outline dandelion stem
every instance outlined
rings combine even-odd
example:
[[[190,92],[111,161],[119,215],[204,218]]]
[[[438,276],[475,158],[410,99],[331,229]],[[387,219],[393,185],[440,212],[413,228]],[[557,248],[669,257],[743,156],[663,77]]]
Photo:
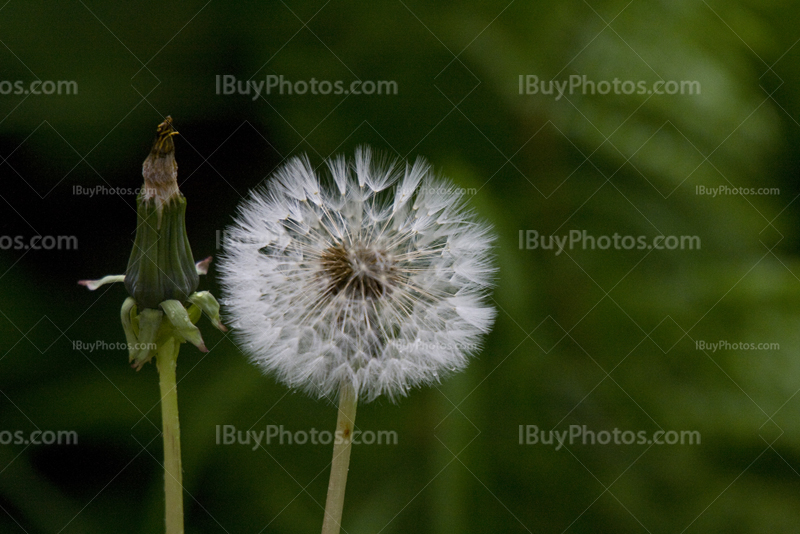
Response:
[[[183,513],[183,496],[179,418],[178,411],[176,377],[176,365],[180,344],[171,337],[159,347],[157,357],[161,398],[164,454],[165,510],[166,534],[184,534]]]
[[[322,534],[336,534],[340,532],[345,493],[357,405],[357,395],[351,382],[347,381],[340,388],[340,398],[330,478],[326,503],[325,514],[322,530]]]

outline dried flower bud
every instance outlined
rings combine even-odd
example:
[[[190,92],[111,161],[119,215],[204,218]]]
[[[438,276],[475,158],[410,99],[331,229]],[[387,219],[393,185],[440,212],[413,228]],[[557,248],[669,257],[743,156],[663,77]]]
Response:
[[[190,342],[203,352],[207,351],[200,332],[195,325],[204,312],[215,327],[223,331],[227,330],[220,320],[218,301],[207,291],[195,293],[201,275],[207,274],[211,256],[195,264],[185,228],[186,201],[178,189],[173,137],[178,132],[173,129],[171,117],[167,117],[158,127],[157,136],[150,153],[143,165],[144,187],[137,201],[137,230],[134,246],[125,275],[110,275],[97,280],[80,280],[80,284],[93,291],[106,284],[123,281],[131,296],[125,300],[119,312],[129,351],[129,360],[134,368],[138,370],[155,356],[168,353],[181,343]]]
[[[174,157],[174,144],[172,137],[178,133],[173,127],[171,118],[167,117],[158,127],[158,134],[150,153],[143,165],[144,186],[137,200],[137,231],[134,245],[125,275],[125,287],[141,309],[157,309],[162,301],[175,300],[184,303],[197,288],[199,280],[185,228],[186,201],[179,191],[177,183],[177,164]]]
[[[181,197],[177,182],[177,171],[178,167],[174,155],[175,146],[172,137],[179,133],[173,128],[172,119],[169,115],[157,128],[157,136],[154,142],[149,155],[143,163],[142,172],[144,179],[144,186],[142,192],[142,200],[154,200],[159,212],[169,200]]]

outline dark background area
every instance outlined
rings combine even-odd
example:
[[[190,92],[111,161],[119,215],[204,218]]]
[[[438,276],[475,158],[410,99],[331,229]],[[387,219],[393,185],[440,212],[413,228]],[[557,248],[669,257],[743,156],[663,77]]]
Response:
[[[500,314],[483,350],[465,372],[393,404],[385,400],[359,406],[358,428],[397,431],[397,445],[354,447],[342,526],[348,533],[407,532],[792,532],[800,522],[800,340],[798,234],[800,103],[800,5],[781,1],[389,2],[0,2],[0,81],[73,80],[79,89],[76,95],[0,94],[0,236],[76,236],[78,250],[0,250],[0,431],[77,431],[78,445],[0,444],[0,532],[159,532],[164,529],[158,382],[154,365],[131,371],[125,350],[85,350],[75,345],[125,342],[118,311],[126,295],[121,283],[87,292],[76,280],[124,272],[134,237],[135,194],[77,195],[75,186],[135,189],[157,125],[168,114],[176,120],[180,188],[188,200],[187,227],[196,259],[219,254],[216,243],[242,198],[288,157],[306,152],[314,165],[363,143],[405,159],[421,155],[470,194],[470,204],[496,228],[499,276],[494,298]],[[216,445],[216,425],[258,430],[277,424],[293,431],[334,428],[336,407],[287,390],[249,364],[232,339],[201,320],[207,355],[185,344],[178,363],[187,533],[314,532],[321,526],[331,446]],[[397,95],[217,95],[217,75],[259,82],[274,74],[289,80],[396,80]],[[520,250],[519,231],[561,235],[584,230],[590,235],[699,236],[700,250]],[[700,445],[520,445],[519,425],[564,431],[577,424],[598,431],[699,431]],[[520,95],[519,75],[564,81],[577,74],[592,80],[699,81],[701,94]],[[696,187],[779,188],[773,195],[698,195]],[[698,350],[698,342],[775,343],[771,350]],[[200,287],[221,296],[213,266]]]

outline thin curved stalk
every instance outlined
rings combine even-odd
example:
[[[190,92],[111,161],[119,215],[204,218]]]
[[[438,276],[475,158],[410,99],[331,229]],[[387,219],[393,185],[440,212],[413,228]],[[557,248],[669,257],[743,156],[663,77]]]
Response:
[[[184,534],[182,473],[180,437],[176,379],[176,366],[180,345],[173,337],[158,348],[157,361],[161,397],[164,459],[165,495],[165,512],[166,534]]]
[[[340,387],[340,397],[330,478],[326,503],[322,534],[339,534],[341,526],[341,522],[350,457],[357,405],[357,396],[352,384],[348,381]]]

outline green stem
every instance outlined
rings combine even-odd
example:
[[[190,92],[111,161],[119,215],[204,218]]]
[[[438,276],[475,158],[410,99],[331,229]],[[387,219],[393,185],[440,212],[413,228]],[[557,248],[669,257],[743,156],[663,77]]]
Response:
[[[157,358],[161,399],[163,435],[165,491],[165,512],[166,534],[184,534],[183,515],[183,495],[179,420],[177,396],[176,375],[176,366],[180,345],[172,336],[158,348]]]
[[[357,405],[357,395],[351,382],[347,381],[340,387],[340,398],[330,478],[326,503],[325,514],[322,530],[322,534],[336,534],[340,532],[346,486]]]

